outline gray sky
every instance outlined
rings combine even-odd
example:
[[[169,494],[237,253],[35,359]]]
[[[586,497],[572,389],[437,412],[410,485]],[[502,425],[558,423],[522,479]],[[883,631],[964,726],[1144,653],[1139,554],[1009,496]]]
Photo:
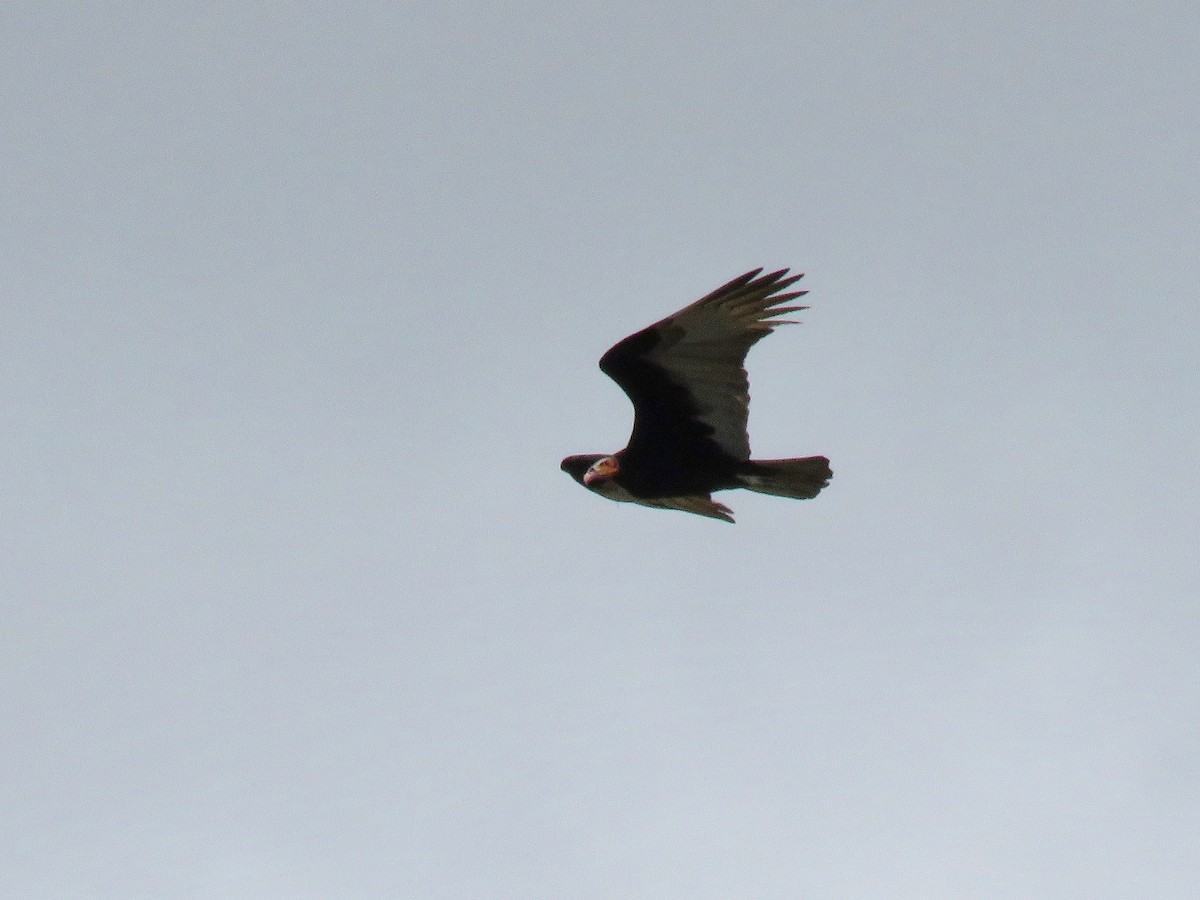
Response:
[[[1200,13],[1193,2],[550,5],[357,3],[51,3],[11,2],[0,15],[1,379],[5,567],[0,654],[0,895],[25,898],[864,898],[1194,897],[1200,878],[1200,565],[1197,387],[1200,382]],[[631,408],[595,363],[609,345],[753,266],[806,270],[812,311],[753,350],[751,438],[758,456],[828,454],[836,479],[811,503],[731,493],[739,525],[606,503],[558,471],[561,456],[623,447]]]

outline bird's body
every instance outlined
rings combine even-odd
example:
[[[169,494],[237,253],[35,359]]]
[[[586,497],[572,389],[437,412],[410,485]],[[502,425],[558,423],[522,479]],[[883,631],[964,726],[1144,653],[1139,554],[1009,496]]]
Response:
[[[780,293],[803,276],[787,276],[786,269],[763,276],[760,269],[745,274],[671,316],[619,342],[601,357],[600,368],[620,385],[634,405],[635,421],[627,448],[616,453],[568,456],[560,467],[586,488],[614,500],[681,510],[733,522],[731,510],[710,498],[713,491],[738,488],[803,499],[815,497],[832,475],[825,457],[751,461],[747,427],[749,399],[744,359],[750,347],[783,321],[773,317],[807,307],[781,305],[807,292]]]

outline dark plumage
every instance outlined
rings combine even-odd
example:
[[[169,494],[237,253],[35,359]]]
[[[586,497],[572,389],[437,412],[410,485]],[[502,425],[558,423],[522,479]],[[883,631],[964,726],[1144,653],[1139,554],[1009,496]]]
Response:
[[[815,497],[833,475],[824,456],[752,462],[747,431],[749,396],[744,360],[750,347],[779,324],[792,324],[774,317],[808,307],[782,305],[804,295],[805,291],[782,292],[801,278],[784,269],[764,276],[759,268],[732,281],[675,314],[619,342],[602,356],[599,367],[622,387],[634,405],[634,425],[627,447],[617,453],[568,456],[560,467],[592,491],[617,501],[685,511],[733,522],[731,509],[710,499],[713,491],[737,488],[801,499]]]

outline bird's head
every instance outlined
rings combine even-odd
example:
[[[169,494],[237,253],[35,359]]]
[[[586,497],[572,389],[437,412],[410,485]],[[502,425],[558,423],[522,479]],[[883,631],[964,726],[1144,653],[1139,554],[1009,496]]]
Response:
[[[593,488],[602,482],[612,479],[619,471],[619,461],[615,456],[599,454],[572,455],[564,459],[559,467],[579,483]]]
[[[583,483],[587,486],[610,480],[618,474],[620,470],[619,460],[614,456],[606,456],[595,461],[586,471],[583,476]]]

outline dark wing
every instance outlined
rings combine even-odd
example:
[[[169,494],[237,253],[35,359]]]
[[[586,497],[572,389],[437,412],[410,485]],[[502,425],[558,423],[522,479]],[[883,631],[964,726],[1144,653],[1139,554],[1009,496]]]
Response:
[[[734,523],[733,511],[723,504],[712,500],[711,496],[707,494],[689,496],[652,498],[645,498],[635,501],[643,505],[657,508],[678,510]]]
[[[747,430],[749,395],[744,360],[750,347],[783,321],[773,317],[808,307],[781,305],[807,292],[779,293],[800,279],[802,274],[787,277],[787,269],[761,276],[759,268],[734,280],[673,315],[619,342],[603,355],[599,367],[622,387],[634,405],[635,420],[627,451],[630,455],[668,454],[678,458],[710,459],[715,451],[738,460],[750,458]]]

